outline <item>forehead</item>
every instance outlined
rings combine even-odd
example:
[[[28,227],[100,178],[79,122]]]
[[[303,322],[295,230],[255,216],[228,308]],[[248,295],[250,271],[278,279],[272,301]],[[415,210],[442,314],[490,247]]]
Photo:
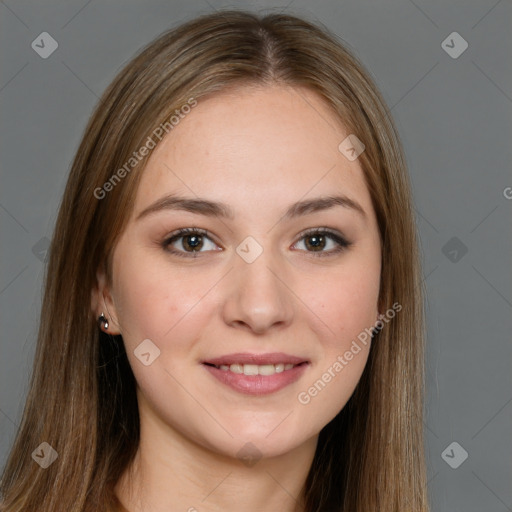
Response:
[[[232,204],[236,212],[241,214],[246,210],[272,206],[279,202],[296,201],[304,196],[330,194],[335,190],[355,197],[368,209],[372,208],[362,169],[357,160],[351,161],[337,148],[349,133],[343,124],[316,94],[306,89],[286,86],[268,86],[264,87],[246,87],[214,95],[202,100],[183,118],[153,151],[145,168],[137,194],[134,215],[161,195],[172,192],[203,197]]]

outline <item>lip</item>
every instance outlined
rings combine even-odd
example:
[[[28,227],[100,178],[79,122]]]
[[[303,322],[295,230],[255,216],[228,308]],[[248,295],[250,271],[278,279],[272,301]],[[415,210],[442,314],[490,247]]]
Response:
[[[293,364],[297,365],[301,363],[309,363],[308,359],[284,353],[269,353],[263,354],[241,353],[234,353],[227,355],[203,360],[200,362],[204,364],[206,363],[218,366],[222,365],[239,364],[255,364],[259,365],[284,363],[285,364]]]
[[[310,364],[304,363],[282,372],[267,376],[260,375],[250,376],[242,374],[237,374],[230,371],[224,371],[214,366],[202,365],[210,374],[224,384],[241,393],[251,395],[267,395],[278,391],[298,380]]]
[[[214,377],[223,384],[240,393],[257,396],[266,395],[276,392],[297,381],[311,364],[307,359],[282,353],[257,354],[243,353],[237,353],[223,356],[202,361],[202,366]],[[216,366],[224,365],[237,364],[255,364],[259,365],[284,363],[297,365],[291,369],[271,375],[253,375],[237,374],[233,372],[222,370]]]

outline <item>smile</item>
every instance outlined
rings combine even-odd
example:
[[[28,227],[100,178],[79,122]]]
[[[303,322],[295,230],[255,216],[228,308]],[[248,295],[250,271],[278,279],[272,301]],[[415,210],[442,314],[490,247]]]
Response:
[[[264,395],[276,392],[288,386],[298,380],[310,365],[309,361],[303,358],[282,353],[264,354],[254,354],[244,353],[242,354],[233,354],[202,361],[202,366],[219,382],[240,393],[252,395]]]
[[[298,366],[290,363],[267,364],[263,365],[249,364],[241,364],[235,363],[230,365],[213,365],[217,368],[223,371],[229,371],[238,374],[243,374],[247,376],[252,376],[261,375],[268,376],[290,370],[296,366]]]

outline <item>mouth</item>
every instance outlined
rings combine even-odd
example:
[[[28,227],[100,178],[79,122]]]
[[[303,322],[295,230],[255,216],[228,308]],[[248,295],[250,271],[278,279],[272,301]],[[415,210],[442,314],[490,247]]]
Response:
[[[271,393],[279,390],[298,380],[310,364],[309,360],[303,358],[282,353],[262,354],[256,354],[240,353],[209,359],[201,362],[204,367],[219,381],[237,391],[246,394],[259,395]]]
[[[297,366],[310,363],[307,359],[283,353],[252,354],[250,353],[237,353],[210,359],[203,361],[203,364],[214,367],[223,371],[230,371],[237,374],[252,375],[271,375],[288,371]]]
[[[209,363],[204,363],[205,365],[213,367],[220,370],[237,374],[243,374],[247,376],[252,376],[259,375],[268,376],[288,371],[298,366],[309,364],[306,362],[302,362],[298,364],[287,363],[269,364],[260,365],[252,364],[233,363],[229,365],[221,364],[223,365],[216,365]]]

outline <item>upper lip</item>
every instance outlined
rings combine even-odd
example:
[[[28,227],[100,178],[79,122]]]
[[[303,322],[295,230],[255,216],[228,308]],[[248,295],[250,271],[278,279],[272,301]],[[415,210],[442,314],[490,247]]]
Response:
[[[222,365],[241,364],[253,364],[260,365],[284,363],[285,364],[298,364],[308,362],[306,358],[299,357],[284,353],[270,353],[262,354],[240,353],[235,353],[217,357],[211,358],[201,361],[203,364],[206,363],[218,366]]]

